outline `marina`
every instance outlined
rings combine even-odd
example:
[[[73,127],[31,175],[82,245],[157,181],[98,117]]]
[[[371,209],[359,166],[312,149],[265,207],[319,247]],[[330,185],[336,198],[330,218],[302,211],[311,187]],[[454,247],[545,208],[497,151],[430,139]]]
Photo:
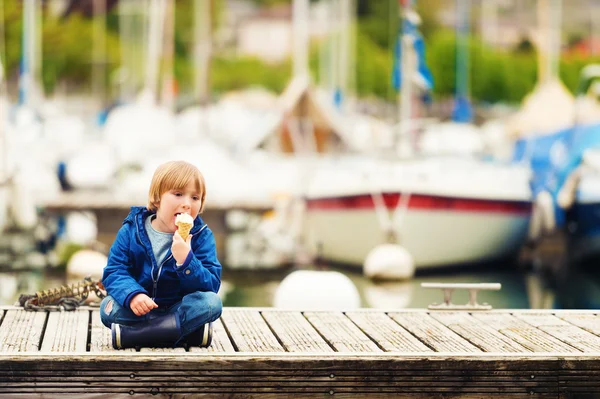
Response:
[[[452,396],[471,397],[597,397],[600,393],[600,315],[598,311],[570,310],[527,310],[447,311],[420,309],[396,310],[365,309],[348,311],[286,310],[267,308],[225,308],[222,317],[215,323],[212,345],[208,348],[113,350],[110,343],[110,330],[101,324],[97,308],[89,307],[70,312],[32,312],[16,307],[2,307],[0,311],[0,394],[3,398],[24,397],[117,397],[133,395],[178,398],[217,394],[232,397],[267,397],[284,394],[306,397],[362,395],[368,397],[408,396],[413,397]]]
[[[0,399],[47,398],[313,398],[600,398],[600,109],[600,2],[593,0],[313,0],[0,0]],[[126,328],[115,302],[147,320]],[[207,337],[209,321],[213,326],[210,346],[160,347]],[[169,326],[149,312],[178,304]],[[120,323],[114,337],[100,319],[99,300],[108,295],[102,321]]]

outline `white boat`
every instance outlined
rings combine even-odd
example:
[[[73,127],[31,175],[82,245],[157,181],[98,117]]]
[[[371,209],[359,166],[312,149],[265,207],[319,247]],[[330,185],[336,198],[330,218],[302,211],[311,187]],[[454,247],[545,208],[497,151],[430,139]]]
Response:
[[[448,158],[406,162],[375,162],[369,167],[335,167],[321,172],[310,182],[306,198],[306,211],[305,230],[308,247],[313,256],[333,262],[362,267],[369,252],[379,245],[387,242],[388,234],[384,225],[390,219],[390,211],[403,216],[393,224],[400,244],[412,255],[416,269],[436,268],[514,258],[527,237],[532,206],[529,184],[530,172],[526,167],[501,165],[469,159]],[[374,171],[371,173],[357,173],[358,169]]]

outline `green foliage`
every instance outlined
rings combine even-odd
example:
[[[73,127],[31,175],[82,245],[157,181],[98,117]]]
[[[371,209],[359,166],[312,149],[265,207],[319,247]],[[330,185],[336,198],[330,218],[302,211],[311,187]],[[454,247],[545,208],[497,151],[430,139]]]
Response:
[[[470,94],[472,99],[477,102],[499,102],[518,103],[529,93],[533,90],[537,80],[537,54],[533,52],[515,52],[492,49],[484,45],[477,40],[473,39],[469,42],[469,50],[470,62],[469,68]],[[446,31],[439,31],[428,41],[427,54],[427,61],[433,75],[435,84],[434,93],[437,97],[453,96],[456,85],[456,46],[454,32]],[[598,61],[593,59],[575,59],[563,57],[560,64],[560,76],[566,87],[574,93],[577,88],[580,70],[587,64]]]
[[[81,244],[73,243],[75,242],[60,241],[57,246],[57,252],[58,262],[57,266],[61,269],[65,269],[69,261],[73,255],[84,248]]]
[[[259,85],[278,93],[283,91],[291,77],[291,65],[287,62],[283,64],[273,65],[266,64],[255,58],[250,57],[236,58],[234,59],[217,57],[212,60],[210,80],[213,92],[218,93]]]
[[[389,53],[379,47],[365,34],[359,30],[357,34],[356,80],[356,90],[359,96],[366,96],[373,95],[391,100],[393,100],[396,94],[391,85],[391,76],[393,60]]]

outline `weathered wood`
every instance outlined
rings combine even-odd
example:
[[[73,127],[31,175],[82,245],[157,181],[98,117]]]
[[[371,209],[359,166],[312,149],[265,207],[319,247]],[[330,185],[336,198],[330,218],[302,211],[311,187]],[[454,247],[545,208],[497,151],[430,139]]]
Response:
[[[221,319],[225,327],[232,339],[234,347],[239,351],[244,352],[283,352],[285,351],[269,328],[259,311],[254,310],[248,311],[228,309],[224,309]]]
[[[99,310],[93,310],[91,313],[91,329],[89,351],[92,352],[119,352],[115,349],[112,346],[111,330],[102,324]],[[134,348],[129,348],[121,351],[130,352],[135,352]]]
[[[405,352],[428,352],[432,350],[395,322],[390,317],[383,313],[367,312],[347,312],[346,315],[363,331],[367,334],[385,351],[392,352],[396,351]]]
[[[195,347],[190,347],[188,352],[201,352],[210,353],[227,352],[231,353],[236,351],[235,350],[232,344],[222,323],[221,319],[217,319],[213,324],[213,337],[211,345],[207,348]]]
[[[563,320],[555,315],[530,313],[532,314],[520,314],[516,316],[540,330],[544,331],[566,343],[584,352],[596,352],[600,351],[600,337],[593,334]]]
[[[491,328],[505,335],[529,350],[535,352],[579,352],[579,350],[569,345],[547,333],[534,327],[522,320],[508,313],[503,314],[495,313],[473,313],[472,316],[478,320],[483,322]]]
[[[396,396],[427,393],[431,395],[450,394],[475,394],[501,397],[534,393],[538,395],[558,393],[558,385],[552,373],[556,370],[557,360],[533,360],[521,359],[520,363],[496,357],[485,361],[459,357],[454,359],[410,358],[367,359],[359,357],[333,359],[309,357],[292,357],[285,359],[250,357],[219,358],[219,356],[167,359],[160,363],[131,358],[107,361],[104,368],[99,368],[97,362],[86,362],[80,366],[77,362],[66,360],[51,365],[50,370],[39,362],[35,364],[19,361],[12,363],[12,373],[1,378],[0,391],[25,391],[34,387],[37,393],[54,391],[59,388],[49,384],[38,385],[36,380],[30,380],[32,368],[68,382],[61,387],[62,392],[112,392],[121,393],[132,389],[136,395],[153,392],[164,394],[200,394],[227,395],[248,393],[256,395],[267,394],[293,395],[300,394],[326,395],[351,394],[363,396],[379,393],[385,393]],[[0,375],[5,366],[0,359]]]
[[[563,397],[588,398],[595,398],[600,397],[600,384],[598,378],[600,374],[600,358],[591,359],[585,362],[581,362],[579,358],[567,356],[559,360],[559,370],[558,374],[559,392]]]
[[[139,348],[140,353],[141,352],[156,353],[178,353],[176,352],[182,353],[186,352],[185,348],[183,347],[169,348],[160,348],[146,347],[143,347]]]
[[[558,315],[558,317],[563,320],[574,325],[583,329],[595,335],[600,336],[600,314],[578,313],[573,314]]]
[[[445,352],[481,352],[478,348],[427,314],[414,312],[394,312],[389,313],[390,317],[407,330],[409,331],[426,345],[436,351]]]
[[[365,353],[372,352],[381,352],[381,349],[349,319],[341,313],[337,312],[305,312],[304,315],[307,319],[331,346],[338,352],[361,352]]]
[[[225,308],[221,319],[213,323],[213,342],[211,347],[170,350],[112,350],[110,330],[101,324],[97,308],[83,308],[75,312],[52,313],[26,312],[19,308],[0,308],[0,398],[43,397],[140,397],[187,398],[211,396],[241,397],[379,397],[470,397],[474,398],[537,397],[600,397],[600,351],[595,348],[597,336],[596,314],[592,312],[554,311],[541,312],[531,311],[448,312],[417,310],[400,310],[387,313],[373,309],[348,312],[318,311],[308,312],[250,308]]]
[[[46,332],[43,337],[41,350],[51,352],[85,352],[87,348],[88,328],[90,312],[86,310],[79,310],[72,312],[49,312]]]
[[[529,351],[519,344],[492,328],[482,323],[468,313],[464,312],[432,312],[430,315],[456,333],[479,348],[487,352],[514,352],[521,353]]]
[[[38,351],[44,330],[45,320],[46,322],[47,312],[29,312],[21,309],[15,310],[8,310],[0,327],[0,353],[5,352],[17,352]]]
[[[284,348],[288,352],[301,352],[305,353],[314,352],[333,352],[333,349],[324,340],[300,312],[275,312],[263,311],[262,314],[267,323],[280,340]]]

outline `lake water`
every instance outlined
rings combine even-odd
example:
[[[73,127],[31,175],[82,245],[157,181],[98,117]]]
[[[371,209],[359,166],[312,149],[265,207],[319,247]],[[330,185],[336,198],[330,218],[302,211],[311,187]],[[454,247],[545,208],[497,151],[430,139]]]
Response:
[[[573,271],[559,281],[552,281],[541,274],[512,267],[494,270],[492,266],[477,269],[453,270],[445,272],[418,274],[411,281],[376,283],[366,278],[357,272],[340,269],[326,269],[330,271],[338,271],[349,278],[358,292],[361,307],[388,309],[415,308],[424,308],[433,303],[442,301],[442,291],[420,288],[422,282],[502,283],[501,291],[481,291],[478,296],[479,303],[487,302],[495,308],[545,308],[568,309],[600,309],[600,273]],[[220,294],[225,306],[242,306],[271,307],[283,279],[298,269],[292,269],[276,272],[250,271],[239,272],[225,269],[223,273],[223,282]],[[39,290],[57,287],[67,282],[65,275],[54,271],[0,271],[0,305],[13,305],[21,294],[32,294]],[[302,299],[309,297],[320,298],[324,292],[335,297],[337,294],[335,286],[320,287],[320,276],[325,274],[316,275],[314,281],[302,291]],[[462,304],[467,302],[469,295],[465,292],[457,291],[453,297],[453,303]]]

